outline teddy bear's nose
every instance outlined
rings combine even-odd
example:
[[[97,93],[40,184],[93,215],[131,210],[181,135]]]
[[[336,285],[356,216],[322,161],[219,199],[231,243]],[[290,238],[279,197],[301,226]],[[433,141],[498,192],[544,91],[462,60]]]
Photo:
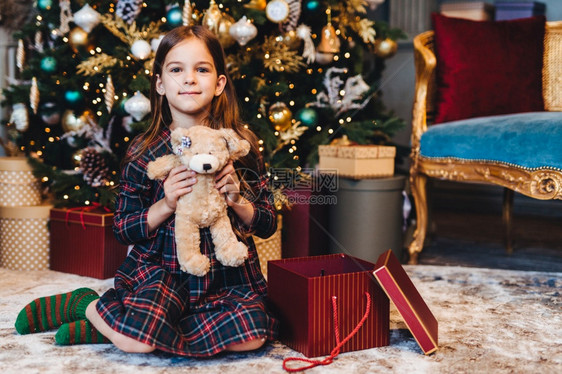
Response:
[[[212,167],[213,166],[209,163],[205,163],[201,166],[203,166],[203,170],[206,171],[210,170]]]

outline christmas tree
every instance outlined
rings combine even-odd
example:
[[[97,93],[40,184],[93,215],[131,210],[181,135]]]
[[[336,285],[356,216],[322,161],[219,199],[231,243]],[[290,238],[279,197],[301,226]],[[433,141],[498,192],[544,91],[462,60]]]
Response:
[[[342,1],[296,0],[236,0],[184,2],[175,0],[148,1],[134,0],[36,0],[33,19],[13,35],[18,40],[17,61],[19,76],[5,91],[5,102],[12,110],[7,132],[18,151],[31,157],[35,172],[52,194],[56,204],[65,206],[98,204],[112,208],[122,159],[130,141],[148,125],[150,107],[148,99],[151,65],[159,40],[170,29],[181,25],[202,24],[214,31],[226,51],[229,69],[241,102],[243,119],[258,136],[264,157],[276,181],[275,170],[298,172],[312,169],[317,161],[317,146],[346,135],[349,140],[361,144],[388,144],[394,132],[403,126],[403,122],[386,111],[378,93],[378,86],[385,59],[396,51],[396,40],[404,35],[400,30],[389,29],[384,22],[375,22],[367,18],[367,6],[381,1],[349,0]]]

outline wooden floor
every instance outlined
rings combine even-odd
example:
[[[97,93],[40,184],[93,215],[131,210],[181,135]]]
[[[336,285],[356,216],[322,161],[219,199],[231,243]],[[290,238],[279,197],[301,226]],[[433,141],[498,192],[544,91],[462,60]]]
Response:
[[[510,256],[506,253],[504,243],[504,228],[501,217],[502,193],[501,188],[491,189],[484,187],[468,193],[466,187],[454,186],[445,188],[441,185],[433,186],[431,195],[432,219],[431,227],[433,232],[419,258],[419,264],[455,265],[505,269],[562,272],[562,201],[541,201],[530,199],[518,194],[515,195],[512,236],[515,251]]]

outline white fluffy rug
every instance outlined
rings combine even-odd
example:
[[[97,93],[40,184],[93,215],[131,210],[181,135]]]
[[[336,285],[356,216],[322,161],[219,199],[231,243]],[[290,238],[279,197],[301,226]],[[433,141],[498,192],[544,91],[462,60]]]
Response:
[[[391,306],[391,337],[390,346],[340,354],[331,365],[310,369],[307,373],[547,373],[562,373],[562,273],[549,273],[417,265],[404,267],[439,322],[439,351],[429,356],[424,356],[395,309]],[[35,298],[87,286],[102,292],[111,286],[112,280],[103,281],[50,271],[18,272],[0,268],[0,373],[87,373],[91,374],[128,373],[283,373],[282,362],[284,358],[301,355],[278,342],[268,345],[258,352],[242,354],[227,354],[211,359],[189,359],[160,354],[139,355],[123,353],[110,344],[63,347],[54,345],[54,332],[50,332],[21,336],[15,332],[13,325],[18,312],[25,304]]]

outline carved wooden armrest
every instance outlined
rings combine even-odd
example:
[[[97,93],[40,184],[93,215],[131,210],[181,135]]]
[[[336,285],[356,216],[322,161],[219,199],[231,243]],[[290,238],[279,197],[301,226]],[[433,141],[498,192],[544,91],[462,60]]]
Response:
[[[414,58],[416,74],[415,95],[414,99],[412,129],[411,141],[412,145],[412,152],[418,152],[421,135],[427,130],[427,111],[433,111],[434,81],[434,76],[436,65],[436,58],[433,49],[433,43],[434,31],[427,31],[416,36],[413,41],[414,49]]]

